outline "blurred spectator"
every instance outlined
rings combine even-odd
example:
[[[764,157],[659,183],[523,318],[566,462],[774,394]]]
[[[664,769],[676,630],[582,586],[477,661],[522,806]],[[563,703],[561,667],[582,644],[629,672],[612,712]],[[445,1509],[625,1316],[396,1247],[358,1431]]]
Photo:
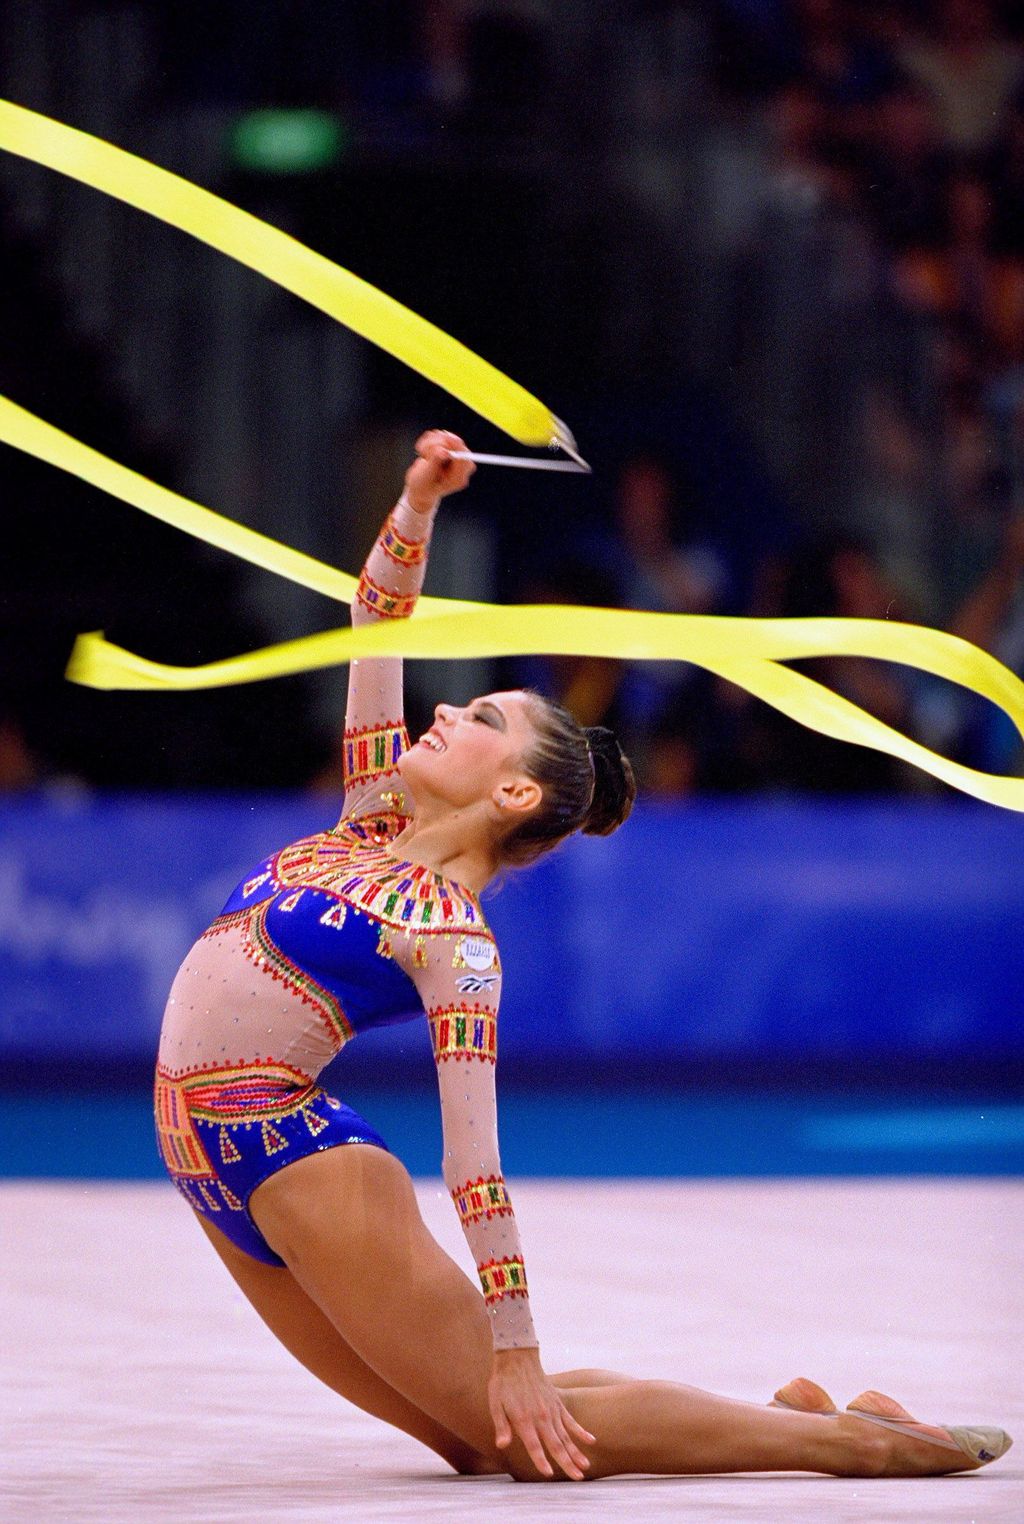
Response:
[[[467,91],[467,67],[465,55],[465,32],[461,7],[453,0],[434,0],[422,7],[420,23],[426,72],[426,94],[442,119],[461,105]]]
[[[713,723],[706,703],[699,700],[695,692],[682,695],[661,716],[639,756],[638,781],[642,791],[655,798],[667,799],[689,797],[704,786],[704,758],[709,742],[709,721]]]
[[[918,615],[930,622],[941,616],[943,601],[941,575],[938,567],[930,498],[930,459],[926,432],[892,388],[881,384],[871,390],[865,402],[863,444],[866,466],[861,497],[856,510],[858,522],[876,536],[885,573],[906,591]]]
[[[26,790],[36,785],[40,777],[39,763],[30,748],[20,722],[12,712],[0,710],[0,793],[11,793]]]
[[[779,93],[770,109],[769,121],[775,158],[774,173],[775,189],[784,201],[796,207],[812,208],[826,198],[830,189],[827,152],[831,145],[828,136],[828,116],[820,95],[806,82],[794,82]]]
[[[625,730],[626,720],[621,704],[621,687],[625,671],[622,663],[604,658],[553,654],[516,657],[510,662],[511,683],[535,689],[567,706],[582,725],[604,724],[616,730]],[[526,603],[620,606],[614,577],[597,566],[569,555],[561,557],[556,564],[533,576],[524,587],[522,597]]]
[[[997,254],[1024,259],[1024,87],[1017,96],[1002,138],[985,161],[985,176],[993,190],[994,206],[993,248]]]
[[[420,26],[426,70],[426,90],[440,120],[453,119],[464,134],[485,138],[504,135],[523,136],[535,129],[551,90],[548,82],[550,33],[554,24],[554,9],[546,0],[433,0],[421,8]]]
[[[991,421],[978,400],[962,398],[952,400],[943,423],[939,481],[945,506],[944,523],[947,587],[952,605],[958,605],[976,579],[983,575],[997,551],[1002,528],[1004,504],[1001,500],[998,446]]]
[[[1018,672],[1024,672],[1024,536],[1024,512],[1007,519],[997,557],[964,602],[954,621],[954,631],[963,638],[993,653]]]
[[[1011,101],[1024,76],[1024,64],[1018,47],[1002,32],[989,0],[943,0],[936,36],[923,36],[904,42],[899,54],[902,67],[926,89],[935,103],[943,144],[961,157],[974,156],[992,147],[1002,132]]]
[[[927,347],[927,358],[931,368],[936,397],[940,406],[949,408],[959,403],[976,403],[981,396],[993,369],[993,351],[987,335],[977,323],[957,315],[930,330],[930,342]]]
[[[862,165],[863,204],[882,242],[892,250],[934,248],[941,242],[945,228],[945,185],[949,158],[941,148],[934,107],[926,91],[909,81],[902,81],[880,98],[873,111],[870,138],[865,147]]]
[[[788,584],[784,590],[783,617],[833,616],[853,619],[904,620],[909,616],[904,596],[886,576],[876,555],[862,539],[840,535],[810,543],[792,561]],[[875,661],[852,658],[836,658],[821,664],[832,668],[825,682],[890,725],[901,726],[908,717],[907,692],[901,676]]]
[[[621,595],[626,606],[692,613],[711,613],[724,601],[728,585],[728,569],[719,551],[709,542],[694,535],[689,526],[676,523],[680,516],[676,487],[667,466],[652,454],[640,453],[627,460],[619,475],[616,502],[618,526],[626,556],[621,565]]]
[[[960,319],[972,323],[994,344],[997,355],[1011,351],[1024,327],[1024,260],[995,256],[992,195],[984,180],[974,173],[958,173],[949,183],[947,206],[947,236],[941,248],[909,250],[897,263],[897,285],[902,298],[921,312],[948,319]]]
[[[880,752],[843,745],[794,724],[778,712],[729,684],[717,686],[717,723],[707,775],[709,786],[727,791],[757,789],[852,793],[904,791],[919,784],[909,768]],[[807,541],[791,557],[783,575],[772,578],[780,602],[772,612],[783,617],[834,616],[851,618],[906,619],[904,601],[865,542],[845,534]],[[860,658],[832,658],[799,664],[812,677],[903,733],[914,732],[913,680],[908,669]]]
[[[719,83],[725,93],[757,96],[772,93],[800,79],[809,82],[831,104],[856,106],[871,99],[889,78],[893,67],[889,31],[883,25],[870,26],[867,11],[886,7],[869,7],[851,12],[849,7],[830,0],[727,0],[720,0],[712,9]]]
[[[678,487],[665,463],[652,454],[640,452],[626,461],[618,475],[615,505],[619,547],[617,575],[619,601],[627,607],[677,613],[704,614],[716,612],[727,602],[730,588],[729,569],[719,549],[695,531],[679,501]],[[693,670],[676,662],[630,663],[624,682],[623,701],[626,723],[631,732],[656,728],[693,679]]]
[[[1000,474],[1005,482],[1006,498],[1012,506],[1019,509],[1024,505],[1024,334],[1014,353],[1006,366],[993,373],[985,389],[984,398],[987,415],[990,419],[998,453]]]

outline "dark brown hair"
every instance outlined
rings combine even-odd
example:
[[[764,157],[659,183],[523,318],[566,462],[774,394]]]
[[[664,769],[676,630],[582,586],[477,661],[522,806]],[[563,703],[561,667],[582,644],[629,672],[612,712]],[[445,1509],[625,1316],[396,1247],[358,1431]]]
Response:
[[[628,818],[637,791],[632,767],[612,732],[604,727],[581,727],[566,708],[529,688],[535,740],[522,759],[523,770],[543,788],[541,804],[500,842],[502,864],[513,868],[530,864],[576,830],[589,834],[609,835]]]

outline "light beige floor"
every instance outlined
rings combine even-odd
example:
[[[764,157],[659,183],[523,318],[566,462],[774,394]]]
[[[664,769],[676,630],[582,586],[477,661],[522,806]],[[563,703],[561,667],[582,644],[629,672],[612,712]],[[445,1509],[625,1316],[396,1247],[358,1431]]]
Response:
[[[583,1486],[525,1487],[501,1480],[455,1478],[431,1454],[346,1405],[289,1360],[245,1304],[169,1184],[0,1183],[0,1518],[7,1524],[167,1520],[182,1524],[276,1521],[694,1519],[724,1521],[929,1521],[1024,1520],[1024,1185],[1013,1181],[899,1182],[518,1182],[516,1196],[545,1362],[551,1368],[594,1363],[680,1380],[757,1401],[796,1373],[818,1378],[843,1402],[868,1385],[891,1391],[919,1416],[946,1421],[996,1421],[1019,1435],[1019,1449],[981,1474],[933,1480],[872,1482],[799,1475],[623,1479]],[[439,1182],[419,1188],[427,1220],[447,1247],[465,1260],[460,1231]]]

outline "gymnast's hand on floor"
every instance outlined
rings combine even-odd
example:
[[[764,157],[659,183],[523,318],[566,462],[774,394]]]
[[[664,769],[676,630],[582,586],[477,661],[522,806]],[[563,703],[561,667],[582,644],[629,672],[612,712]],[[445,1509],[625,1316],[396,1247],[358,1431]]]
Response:
[[[450,450],[466,450],[465,442],[456,434],[443,430],[430,430],[421,435],[416,443],[417,458],[407,471],[405,477],[406,498],[415,511],[429,512],[441,497],[465,488],[476,469],[474,462],[451,459]]]
[[[582,1480],[590,1461],[576,1442],[596,1443],[595,1437],[580,1425],[565,1406],[560,1393],[549,1381],[541,1365],[538,1348],[530,1347],[495,1351],[493,1368],[487,1389],[499,1449],[507,1449],[515,1436],[521,1440],[539,1472],[546,1477],[554,1476],[552,1459],[571,1480]]]

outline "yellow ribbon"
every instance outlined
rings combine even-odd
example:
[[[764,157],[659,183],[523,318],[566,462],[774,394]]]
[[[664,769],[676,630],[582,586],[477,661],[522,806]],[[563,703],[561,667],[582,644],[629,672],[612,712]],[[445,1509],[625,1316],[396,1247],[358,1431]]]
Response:
[[[55,170],[148,213],[245,264],[375,343],[448,391],[521,442],[529,445],[572,444],[571,433],[539,400],[472,351],[386,294],[285,234],[187,180],[94,137],[9,102],[0,100],[0,148]]]
[[[563,606],[498,606],[423,597],[412,618],[326,632],[196,668],[176,668],[148,661],[107,642],[97,633],[79,636],[69,661],[68,678],[97,688],[194,689],[252,681],[370,656],[459,657],[540,653],[689,661],[730,680],[812,730],[893,755],[986,802],[1024,812],[1024,779],[987,775],[948,760],[902,735],[821,684],[778,663],[815,656],[857,656],[894,661],[952,681],[998,704],[1024,736],[1024,684],[997,660],[955,636],[921,627],[880,621],[828,619],[756,620]],[[118,196],[247,263],[398,355],[526,444],[570,437],[537,400],[431,325],[277,231],[173,175],[45,118],[0,102],[0,145]],[[80,443],[6,399],[0,398],[0,439],[75,475],[186,532],[335,599],[350,603],[357,585],[352,577],[190,502]]]
[[[176,690],[222,686],[311,670],[361,657],[400,656],[424,659],[540,653],[689,661],[731,681],[806,726],[831,737],[876,749],[909,763],[981,801],[1024,812],[1024,779],[986,774],[951,761],[908,738],[808,676],[740,648],[747,639],[791,659],[817,654],[858,656],[875,655],[948,678],[997,702],[996,694],[1016,690],[1000,704],[1024,735],[1024,685],[994,659],[955,637],[914,626],[844,619],[746,620],[553,605],[523,605],[500,608],[488,605],[462,613],[379,623],[317,634],[191,669],[154,663],[105,641],[98,632],[77,639],[66,674],[74,681],[99,688]]]
[[[359,656],[460,657],[538,653],[687,660],[733,682],[800,722],[826,735],[883,750],[988,803],[1024,811],[1024,779],[992,777],[943,758],[896,731],[809,677],[777,664],[781,661],[825,655],[872,657],[899,662],[960,684],[1001,706],[1024,735],[1024,684],[997,660],[955,636],[915,626],[880,621],[827,619],[754,620],[552,605],[496,606],[424,597],[411,618],[327,632],[189,669],[149,661],[105,641],[98,633],[78,637],[66,673],[75,682],[103,689],[197,689],[254,681],[349,661]],[[356,579],[185,499],[92,450],[5,399],[0,399],[0,437],[149,513],[206,541],[334,599],[351,602]]]

